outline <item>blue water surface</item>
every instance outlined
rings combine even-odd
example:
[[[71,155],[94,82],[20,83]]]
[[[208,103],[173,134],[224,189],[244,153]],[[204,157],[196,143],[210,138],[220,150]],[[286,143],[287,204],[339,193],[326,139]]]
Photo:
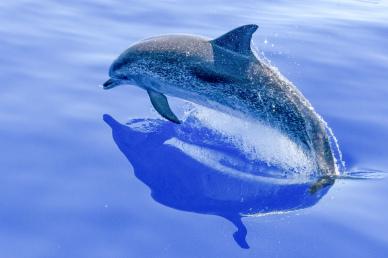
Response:
[[[232,172],[223,174],[164,145],[167,138],[193,135],[204,142],[212,133],[195,134],[190,126],[177,129],[175,125],[159,119],[144,91],[130,86],[104,91],[98,86],[108,79],[108,69],[113,60],[133,42],[159,34],[176,33],[198,34],[214,38],[240,25],[254,23],[260,25],[253,37],[254,45],[290,80],[300,89],[333,130],[337,137],[348,171],[388,171],[388,43],[388,1],[369,1],[203,1],[79,1],[21,0],[0,2],[0,65],[2,86],[0,96],[1,187],[0,192],[0,257],[385,257],[388,252],[388,207],[386,202],[388,178],[363,180],[338,180],[332,185],[319,189],[316,195],[303,195],[309,187],[301,185],[265,190],[246,178],[234,177]],[[131,130],[131,124],[146,121],[155,123],[150,132]],[[185,113],[185,102],[170,98],[171,105],[181,118]],[[219,158],[217,165],[248,170]],[[232,147],[227,153],[235,159],[239,155]],[[294,210],[263,216],[259,213]],[[240,218],[240,213],[257,215]],[[201,157],[212,156],[205,151]]]

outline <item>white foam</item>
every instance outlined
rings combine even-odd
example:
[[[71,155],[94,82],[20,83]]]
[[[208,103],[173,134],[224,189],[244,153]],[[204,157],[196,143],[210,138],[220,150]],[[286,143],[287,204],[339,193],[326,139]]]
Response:
[[[181,150],[182,152],[206,166],[213,169],[217,172],[226,174],[231,177],[239,178],[240,179],[250,181],[255,181],[276,184],[281,184],[283,185],[288,184],[303,183],[308,182],[308,177],[290,177],[285,180],[280,179],[273,177],[269,177],[245,173],[245,171],[241,171],[223,164],[223,161],[227,160],[229,163],[240,162],[236,159],[219,151],[213,150],[205,147],[192,144],[183,141],[174,137],[164,142],[164,144],[169,145],[176,148]]]
[[[195,104],[195,108],[188,116],[194,116],[200,124],[196,126],[205,127],[216,131],[220,134],[243,153],[251,160],[259,160],[264,162],[271,166],[275,166],[285,170],[291,170],[299,176],[310,176],[313,172],[315,167],[313,159],[301,148],[286,135],[271,127],[259,122],[236,117],[214,110],[203,107]]]
[[[150,133],[156,131],[157,129],[158,124],[162,121],[160,120],[154,120],[148,119],[150,120],[140,120],[138,121],[134,120],[127,123],[128,126],[135,131],[140,132],[146,133]]]

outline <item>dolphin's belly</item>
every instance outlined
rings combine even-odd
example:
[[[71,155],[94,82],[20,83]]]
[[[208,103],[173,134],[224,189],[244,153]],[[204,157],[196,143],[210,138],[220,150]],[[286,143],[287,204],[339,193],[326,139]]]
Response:
[[[298,143],[302,145],[305,149],[309,149],[307,129],[308,120],[311,118],[303,115],[303,110],[294,103],[284,94],[271,91],[260,85],[252,85],[248,84],[244,85],[233,85],[216,85],[220,88],[216,91],[222,90],[222,94],[219,92],[215,92],[210,99],[214,102],[227,107],[235,112],[239,112],[246,116],[250,117],[251,119],[258,120],[270,126],[275,128],[284,133]]]
[[[250,82],[240,83],[207,83],[199,82],[194,79],[187,76],[190,79],[176,87],[171,87],[168,83],[158,82],[158,86],[160,91],[173,96],[224,112],[230,113],[237,116],[248,117],[253,120],[257,120],[286,134],[295,141],[307,150],[309,149],[308,141],[309,141],[306,129],[306,121],[310,117],[304,117],[301,112],[301,108],[291,101],[289,97],[281,92],[275,92],[268,85],[265,87],[259,84],[251,84]]]
[[[316,157],[317,166],[321,173],[328,174],[332,174],[335,170],[333,158],[324,127],[323,122],[319,116],[312,110],[307,101],[303,102],[304,96],[297,96],[303,100],[296,100],[285,92],[276,92],[268,86],[245,84],[247,85],[235,84],[229,84],[223,85],[219,84],[207,88],[206,99],[199,96],[186,96],[185,98],[199,104],[238,116],[246,117],[260,122],[279,131],[288,137],[296,143],[308,154]]]

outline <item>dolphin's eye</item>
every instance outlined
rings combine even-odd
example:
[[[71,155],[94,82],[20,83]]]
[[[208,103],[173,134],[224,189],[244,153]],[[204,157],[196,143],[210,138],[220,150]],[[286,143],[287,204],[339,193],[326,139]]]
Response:
[[[192,71],[192,73],[195,77],[204,82],[211,83],[229,83],[233,82],[233,79],[231,77],[220,74],[215,72],[211,70],[207,70],[200,68],[193,68]]]

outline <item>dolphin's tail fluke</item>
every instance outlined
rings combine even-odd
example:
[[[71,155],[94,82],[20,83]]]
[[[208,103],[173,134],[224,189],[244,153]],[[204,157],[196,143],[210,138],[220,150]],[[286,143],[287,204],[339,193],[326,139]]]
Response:
[[[309,188],[309,192],[310,194],[314,194],[316,193],[320,190],[327,187],[328,186],[332,186],[334,183],[336,178],[332,176],[324,176],[320,178]]]

